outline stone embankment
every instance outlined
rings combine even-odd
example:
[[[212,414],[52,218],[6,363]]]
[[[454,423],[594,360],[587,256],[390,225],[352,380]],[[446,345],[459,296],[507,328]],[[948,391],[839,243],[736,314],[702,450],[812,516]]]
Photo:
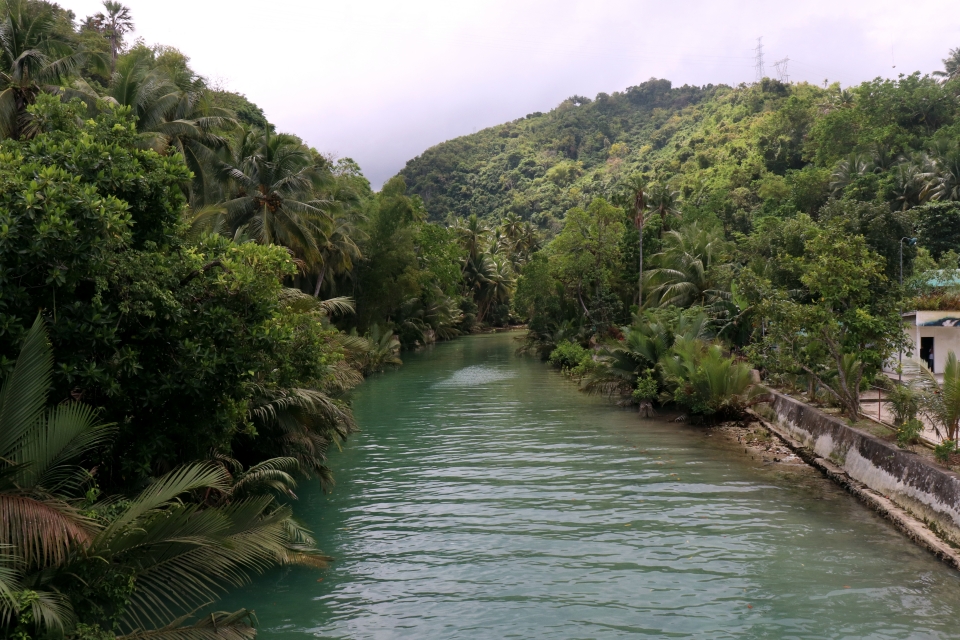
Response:
[[[960,568],[960,476],[917,455],[898,448],[800,401],[771,390],[772,400],[755,414],[798,455],[890,520],[910,537],[955,568]]]

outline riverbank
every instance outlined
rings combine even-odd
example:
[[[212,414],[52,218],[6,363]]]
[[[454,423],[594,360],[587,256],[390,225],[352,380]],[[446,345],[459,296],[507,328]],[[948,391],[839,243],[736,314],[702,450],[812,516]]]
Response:
[[[777,438],[794,454],[821,472],[891,522],[909,538],[955,569],[960,569],[960,476],[919,454],[901,449],[867,432],[847,424],[799,400],[771,390],[773,402],[762,405],[753,414],[761,425]]]

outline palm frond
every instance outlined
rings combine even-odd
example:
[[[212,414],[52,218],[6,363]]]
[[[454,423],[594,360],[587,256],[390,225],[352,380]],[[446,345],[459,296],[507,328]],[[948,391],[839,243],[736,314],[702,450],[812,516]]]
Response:
[[[256,619],[253,610],[243,609],[232,613],[215,612],[201,618],[191,626],[184,625],[193,615],[182,616],[171,623],[156,630],[140,631],[117,637],[117,640],[254,640],[256,636]]]
[[[51,348],[48,342],[41,317],[38,316],[26,336],[15,366],[0,390],[0,456],[14,462],[24,462],[14,458],[17,445],[28,429],[35,425],[42,415],[52,377],[53,358]]]

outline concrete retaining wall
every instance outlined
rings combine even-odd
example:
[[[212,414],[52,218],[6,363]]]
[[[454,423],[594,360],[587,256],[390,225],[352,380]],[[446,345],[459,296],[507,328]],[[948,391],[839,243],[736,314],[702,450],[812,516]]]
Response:
[[[895,504],[923,521],[944,540],[956,547],[960,547],[960,476],[937,466],[922,458],[848,425],[840,419],[827,415],[808,405],[773,391],[771,404],[778,426],[790,437],[819,456],[833,463],[853,479],[885,497]]]

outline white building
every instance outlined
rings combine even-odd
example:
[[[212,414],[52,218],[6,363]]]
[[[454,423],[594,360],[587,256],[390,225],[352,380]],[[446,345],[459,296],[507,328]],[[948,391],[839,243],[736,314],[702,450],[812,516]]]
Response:
[[[904,329],[913,346],[912,357],[924,361],[933,372],[939,374],[943,372],[949,350],[953,352],[960,358],[960,309],[951,311],[912,311],[903,314]]]

